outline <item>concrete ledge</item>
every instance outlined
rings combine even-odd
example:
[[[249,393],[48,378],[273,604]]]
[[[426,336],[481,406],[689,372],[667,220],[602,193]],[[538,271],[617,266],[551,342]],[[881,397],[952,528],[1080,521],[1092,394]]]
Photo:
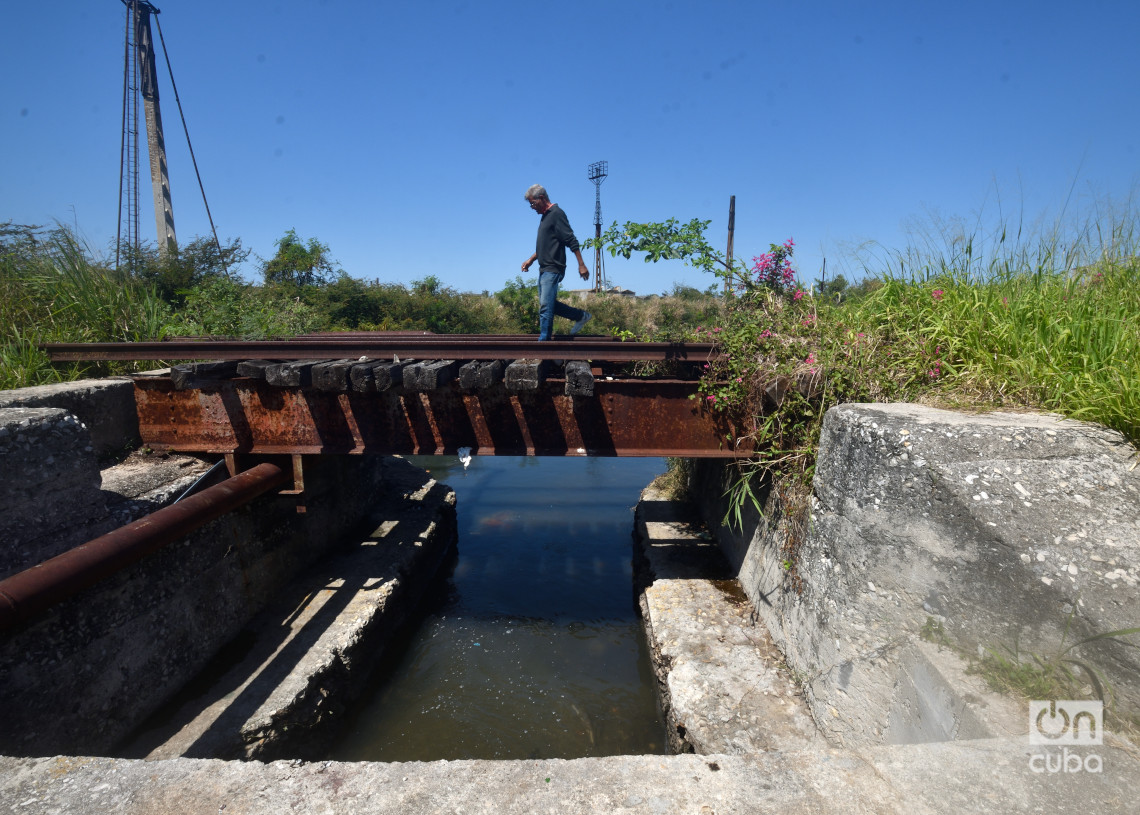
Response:
[[[644,491],[636,513],[642,583],[646,584],[640,597],[643,620],[659,684],[671,747],[674,751],[719,754],[801,749],[825,746],[798,689],[781,667],[782,658],[763,625],[758,624],[751,605],[710,536],[697,521],[694,511],[686,505],[670,502],[652,486]]]
[[[91,443],[98,457],[114,456],[135,447],[140,443],[134,398],[133,384],[129,377],[112,377],[104,379],[90,379],[4,391],[0,391],[0,408],[19,407],[50,407],[63,409],[76,416],[90,432]]]
[[[344,815],[422,815],[429,813],[493,813],[497,815],[596,815],[601,812],[634,815],[940,815],[992,815],[1009,812],[1047,812],[1062,815],[1131,815],[1140,781],[1140,762],[1119,744],[1103,745],[1101,773],[1040,774],[1030,770],[1028,746],[1017,740],[986,740],[900,747],[884,746],[856,752],[828,749],[737,755],[630,756],[574,760],[377,763],[228,762],[190,759],[154,761],[77,757],[30,759],[0,758],[0,809],[22,815],[66,815],[96,811],[156,815],[180,812],[256,814],[298,811]]]

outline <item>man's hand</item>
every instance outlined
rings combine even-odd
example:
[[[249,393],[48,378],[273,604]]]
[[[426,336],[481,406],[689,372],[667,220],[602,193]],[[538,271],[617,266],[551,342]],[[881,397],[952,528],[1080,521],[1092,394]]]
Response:
[[[583,280],[589,280],[589,271],[587,267],[584,263],[580,262],[579,265],[579,273]]]

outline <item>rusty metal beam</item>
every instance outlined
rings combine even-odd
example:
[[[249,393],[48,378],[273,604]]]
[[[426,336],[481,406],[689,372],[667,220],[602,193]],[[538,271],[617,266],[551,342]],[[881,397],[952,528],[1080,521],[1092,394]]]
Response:
[[[434,391],[412,392],[400,388],[378,393],[329,393],[306,388],[276,388],[253,378],[202,382],[197,390],[176,390],[169,377],[141,376],[134,379],[141,440],[156,449],[223,454],[455,454],[459,447],[470,447],[475,455],[730,457],[751,452],[733,449],[725,439],[727,430],[694,398],[697,383],[677,380],[597,380],[593,396],[566,396],[564,380],[550,379],[531,391],[511,392],[501,383],[482,390],[463,391],[454,383]]]
[[[315,338],[269,341],[244,341],[222,340],[143,342],[131,343],[49,343],[39,346],[55,361],[134,360],[180,360],[187,359],[233,360],[266,359],[271,360],[385,358],[396,356],[423,359],[450,359],[473,360],[516,359],[606,360],[615,362],[680,360],[703,362],[717,352],[713,343],[636,343],[616,342],[611,338],[580,337],[539,343],[533,337],[504,335],[486,336],[465,335],[452,337],[445,335],[410,336],[406,335],[352,336],[343,339]]]
[[[125,568],[165,545],[181,538],[208,522],[236,509],[277,486],[290,481],[292,474],[273,464],[263,463],[203,491],[24,571],[0,580],[0,631],[13,627],[101,580]]]

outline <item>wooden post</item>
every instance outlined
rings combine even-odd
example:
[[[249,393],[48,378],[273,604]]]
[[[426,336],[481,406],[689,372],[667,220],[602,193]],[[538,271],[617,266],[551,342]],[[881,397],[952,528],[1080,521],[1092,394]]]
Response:
[[[726,256],[728,276],[725,282],[725,295],[728,296],[730,291],[730,281],[733,259],[734,227],[735,217],[735,195],[730,196],[730,202],[728,222],[728,235]]]

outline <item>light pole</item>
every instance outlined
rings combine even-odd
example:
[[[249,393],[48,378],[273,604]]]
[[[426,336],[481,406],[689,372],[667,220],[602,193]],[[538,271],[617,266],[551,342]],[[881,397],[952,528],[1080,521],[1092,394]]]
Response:
[[[595,228],[595,280],[594,291],[599,292],[606,288],[602,258],[601,243],[601,234],[602,220],[600,198],[600,186],[608,174],[608,161],[600,161],[588,165],[588,177],[596,186],[596,201],[594,222]]]

